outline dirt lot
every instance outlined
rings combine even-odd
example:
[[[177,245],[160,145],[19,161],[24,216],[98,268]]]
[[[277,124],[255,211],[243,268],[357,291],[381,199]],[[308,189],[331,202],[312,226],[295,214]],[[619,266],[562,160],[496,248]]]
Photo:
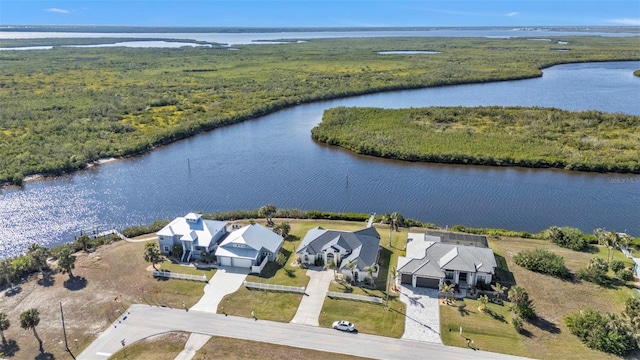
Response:
[[[191,306],[202,296],[204,284],[185,281],[166,281],[154,279],[147,270],[149,264],[144,261],[142,256],[144,243],[131,243],[120,241],[90,253],[78,252],[74,273],[76,280],[70,283],[68,275],[54,273],[44,282],[40,274],[21,284],[19,293],[8,296],[5,292],[0,295],[0,311],[7,313],[11,324],[10,328],[4,332],[8,344],[3,347],[4,357],[14,359],[25,359],[44,358],[67,359],[71,357],[64,351],[63,332],[60,311],[60,302],[63,306],[69,347],[75,355],[94,340],[102,329],[115,320],[119,313],[125,309],[132,303],[146,303],[159,304],[174,307]],[[30,308],[37,308],[40,314],[40,322],[35,330],[43,342],[44,354],[40,353],[38,343],[32,331],[23,330],[20,326],[20,312]]]

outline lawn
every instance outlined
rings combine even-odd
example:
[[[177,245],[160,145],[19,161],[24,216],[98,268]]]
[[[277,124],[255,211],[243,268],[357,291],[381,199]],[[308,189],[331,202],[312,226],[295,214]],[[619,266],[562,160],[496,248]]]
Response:
[[[586,265],[591,257],[596,256],[606,258],[607,250],[600,246],[595,246],[590,253],[577,252],[559,247],[541,240],[512,238],[490,239],[489,244],[496,254],[501,273],[510,276],[528,291],[540,320],[524,324],[524,335],[511,336],[513,329],[511,323],[493,323],[482,318],[492,319],[485,314],[478,314],[476,302],[465,300],[467,311],[459,311],[447,306],[441,306],[441,325],[443,342],[448,345],[466,346],[466,342],[457,335],[447,336],[450,327],[454,333],[462,322],[463,332],[490,334],[478,340],[472,336],[477,346],[484,350],[502,352],[535,358],[552,359],[603,359],[615,357],[587,348],[564,325],[563,317],[581,309],[590,308],[600,311],[618,313],[622,310],[626,299],[632,296],[632,283],[610,288],[604,288],[588,282],[572,282],[529,271],[515,264],[511,258],[520,251],[543,247],[564,257],[566,265],[572,273]],[[615,255],[616,259],[624,260],[629,265],[629,261],[618,251]],[[502,315],[510,322],[511,314]],[[504,328],[497,334],[493,329]],[[490,303],[490,308],[496,307]]]
[[[476,348],[488,351],[525,356],[532,356],[524,346],[521,340],[522,336],[518,334],[510,322],[512,318],[508,301],[501,306],[491,303],[487,305],[487,312],[483,313],[478,310],[480,303],[476,300],[464,299],[457,301],[455,305],[440,305],[441,335],[442,342],[448,345],[463,347],[467,346],[466,338],[472,339]],[[460,336],[460,327],[462,327],[462,336]]]
[[[301,359],[310,360],[323,360],[327,359],[338,360],[355,360],[363,358],[334,353],[330,353],[313,350],[292,347],[246,340],[220,337],[213,337],[199,350],[193,358],[193,360],[204,360],[218,358],[228,360],[233,360],[254,359],[259,358],[263,360]]]
[[[109,360],[127,360],[131,359],[142,360],[173,360],[184,348],[190,334],[181,332],[173,332],[151,337],[132,344],[112,355]]]

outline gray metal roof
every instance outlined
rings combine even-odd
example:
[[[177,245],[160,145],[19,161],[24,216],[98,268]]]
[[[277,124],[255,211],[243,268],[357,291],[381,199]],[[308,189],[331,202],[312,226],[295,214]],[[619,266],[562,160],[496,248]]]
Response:
[[[414,259],[405,264],[398,272],[407,274],[407,273],[431,277],[439,277],[444,276],[443,270],[456,270],[466,272],[477,272],[494,273],[496,265],[493,251],[489,248],[470,246],[462,246],[453,244],[441,243],[434,243],[426,249],[426,255],[420,259]]]

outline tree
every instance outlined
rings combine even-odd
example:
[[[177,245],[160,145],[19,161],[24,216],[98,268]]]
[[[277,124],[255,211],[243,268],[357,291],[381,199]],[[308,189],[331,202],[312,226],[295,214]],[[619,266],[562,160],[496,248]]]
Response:
[[[383,222],[389,226],[389,247],[393,246],[392,245],[392,238],[393,224],[393,220],[391,214],[387,213],[383,215]]]
[[[564,237],[564,235],[563,230],[556,226],[551,226],[547,231],[545,235],[547,235],[545,237],[553,243],[558,244],[563,243]]]
[[[636,298],[628,298],[625,303],[625,307],[622,312],[622,316],[627,320],[632,327],[636,329],[636,332],[640,334],[640,299]]]
[[[40,344],[41,349],[42,347],[42,341],[39,337],[36,331],[36,327],[39,323],[40,319],[39,316],[39,312],[36,308],[32,308],[21,312],[20,317],[21,327],[26,330],[32,329],[34,335]]]
[[[326,267],[333,270],[334,274],[334,278],[335,278],[336,272],[336,264],[334,259],[330,259],[327,264]]]
[[[262,206],[258,211],[258,215],[262,217],[265,217],[268,225],[273,225],[273,220],[272,222],[271,216],[275,214],[277,209],[276,209],[275,205],[271,204],[269,204]]]
[[[391,217],[392,223],[395,230],[395,231],[399,231],[399,227],[403,225],[404,221],[404,219],[401,213],[397,212],[393,212],[390,217]]]
[[[156,265],[157,264],[162,262],[162,254],[157,243],[155,242],[149,242],[145,244],[144,255],[144,260],[148,262],[152,263],[154,270],[157,270]]]
[[[530,319],[536,317],[535,311],[532,300],[530,300],[527,292],[522,286],[515,285],[510,288],[508,292],[508,298],[513,304],[513,310],[520,316],[525,319]]]
[[[202,250],[200,254],[200,260],[205,263],[210,263],[213,259],[213,255],[209,252],[205,250]]]
[[[446,304],[450,304],[453,297],[454,289],[455,291],[455,285],[453,284],[449,284],[445,283],[441,285],[441,290],[445,295],[445,302]]]
[[[87,252],[88,246],[91,240],[89,236],[85,234],[82,234],[76,241],[76,243],[86,252]]]
[[[75,267],[76,257],[73,253],[73,250],[71,246],[67,244],[59,248],[57,255],[58,257],[58,266],[63,274],[69,273],[69,278],[71,281],[74,277],[72,271]]]
[[[282,268],[286,263],[287,259],[285,254],[281,252],[278,252],[278,253],[275,260],[277,264],[279,264]]]
[[[287,222],[283,222],[273,227],[273,231],[281,236],[286,239],[288,236],[290,232],[291,227],[289,223]]]
[[[487,310],[488,299],[487,295],[481,295],[478,299],[478,300],[480,303],[480,304],[478,308],[479,311],[484,312]]]
[[[6,345],[6,340],[4,335],[4,331],[6,331],[10,326],[10,322],[8,318],[7,314],[0,312],[0,336],[2,339],[2,343]]]
[[[44,270],[47,266],[47,258],[49,254],[49,249],[36,243],[32,243],[34,244],[29,245],[27,253],[29,257],[32,266],[40,271],[44,278]]]
[[[375,285],[374,277],[373,276],[377,265],[375,263],[373,264],[365,267],[365,271],[367,271],[369,280],[371,286]]]
[[[504,293],[506,289],[507,288],[503,286],[499,283],[494,284],[496,285],[491,285],[491,288],[494,290],[494,294],[496,298],[500,298]]]
[[[352,282],[354,283],[356,282],[355,275],[355,270],[357,263],[357,261],[356,260],[352,260],[347,263],[347,268],[348,266],[351,272]]]
[[[13,286],[11,279],[14,275],[15,270],[10,260],[8,259],[2,259],[4,260],[0,260],[0,277],[3,277],[8,285],[12,288]]]

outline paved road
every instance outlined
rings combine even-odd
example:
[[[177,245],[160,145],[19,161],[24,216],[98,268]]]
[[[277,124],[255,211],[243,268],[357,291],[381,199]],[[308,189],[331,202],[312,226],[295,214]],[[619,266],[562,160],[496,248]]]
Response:
[[[311,278],[306,288],[306,292],[301,301],[297,311],[294,317],[291,321],[292,323],[303,324],[313,326],[319,326],[319,317],[326,295],[330,282],[334,278],[333,271],[324,271],[322,267],[315,267],[307,270],[306,274]]]
[[[335,352],[376,359],[395,359],[421,360],[426,358],[441,359],[467,359],[471,360],[490,359],[519,359],[513,356],[415,341],[362,334],[348,334],[329,329],[296,324],[267,321],[201,312],[176,309],[153,307],[145,305],[132,305],[126,314],[127,319],[109,328],[77,357],[78,360],[88,360],[105,359],[122,348],[121,339],[127,345],[150,336],[171,331],[182,331],[217,336],[223,336],[324,351]]]

